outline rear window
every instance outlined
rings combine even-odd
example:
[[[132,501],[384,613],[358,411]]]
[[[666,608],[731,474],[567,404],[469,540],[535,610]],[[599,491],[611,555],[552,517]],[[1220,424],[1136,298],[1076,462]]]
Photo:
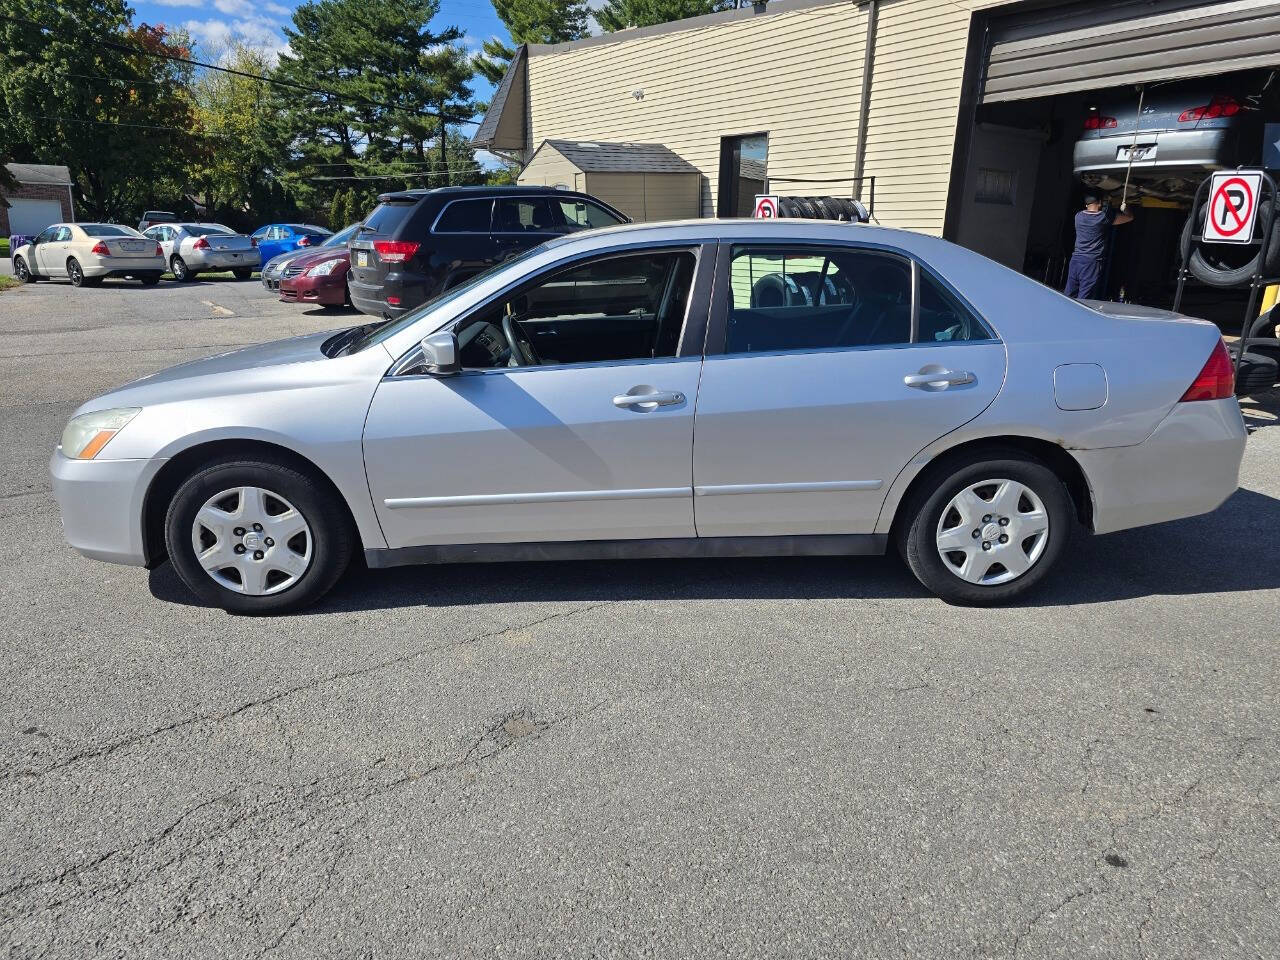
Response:
[[[232,235],[235,233],[228,228],[220,225],[206,224],[186,224],[181,228],[188,234],[194,236],[223,235]]]
[[[291,224],[290,226],[294,231],[312,235],[328,236],[332,233],[328,229],[312,224]]]
[[[394,233],[408,217],[417,206],[418,200],[390,201],[380,204],[363,222],[364,232],[388,235]]]
[[[126,227],[104,224],[80,224],[80,229],[89,236],[94,238],[123,236],[134,237],[141,236],[136,232]]]
[[[442,212],[435,225],[433,233],[488,233],[490,228],[490,217],[493,199],[473,199],[450,202]]]

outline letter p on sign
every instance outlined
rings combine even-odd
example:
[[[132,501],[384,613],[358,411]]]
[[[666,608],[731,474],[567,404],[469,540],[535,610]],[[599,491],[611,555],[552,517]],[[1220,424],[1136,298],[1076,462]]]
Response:
[[[1213,174],[1209,192],[1209,200],[1203,234],[1204,242],[1225,243],[1247,243],[1253,240],[1254,228],[1258,210],[1258,201],[1261,190],[1262,173],[1258,171],[1240,171],[1236,172],[1220,172]]]

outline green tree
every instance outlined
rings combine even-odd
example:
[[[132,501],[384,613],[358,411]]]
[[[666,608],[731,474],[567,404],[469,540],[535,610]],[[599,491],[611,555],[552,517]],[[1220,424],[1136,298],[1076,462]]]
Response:
[[[495,11],[506,27],[513,42],[517,45],[531,43],[561,43],[579,39],[587,35],[589,10],[586,0],[492,0]],[[473,58],[475,69],[492,83],[499,84],[516,50],[495,36],[483,42],[481,53]]]
[[[612,32],[631,27],[643,27],[701,15],[733,7],[733,0],[606,0],[603,6],[594,12],[596,20],[605,31]]]
[[[209,211],[224,211],[256,219],[272,219],[287,212],[281,185],[282,165],[288,156],[288,143],[272,108],[273,98],[267,84],[249,76],[209,70],[198,77],[192,88],[193,114],[202,147],[190,167],[190,180]],[[236,44],[225,50],[202,50],[204,59],[221,63],[243,74],[263,76],[272,69],[265,51]]]
[[[186,91],[193,73],[190,67],[155,55],[182,56],[188,52],[184,35],[170,36],[163,27],[133,26],[131,9],[121,0],[6,0],[5,13],[16,19],[0,20],[0,139],[16,161],[67,164],[73,176],[79,214],[100,219],[132,219],[145,207],[181,199],[187,162],[197,149]]]
[[[335,192],[331,201],[328,214],[328,225],[331,230],[337,231],[343,229],[350,221],[344,220],[345,208],[341,201],[341,193]]]

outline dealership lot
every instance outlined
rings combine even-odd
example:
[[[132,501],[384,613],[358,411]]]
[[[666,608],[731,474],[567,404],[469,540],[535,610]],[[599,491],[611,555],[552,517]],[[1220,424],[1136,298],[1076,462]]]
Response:
[[[10,532],[8,569],[0,584],[0,805],[0,940],[14,956],[561,956],[565,955],[1258,957],[1278,954],[1280,708],[1280,398],[1246,404],[1252,435],[1239,493],[1215,515],[1111,536],[1070,552],[1053,583],[1025,606],[982,612],[934,601],[892,558],[483,565],[351,572],[321,607],[297,617],[253,621],[194,606],[167,565],[151,573],[85,561],[63,544],[45,465],[65,419],[79,402],[129,378],[239,345],[359,322],[359,317],[278,304],[256,281],[206,280],[147,289],[113,281],[93,291],[46,283],[0,294],[0,514]]]

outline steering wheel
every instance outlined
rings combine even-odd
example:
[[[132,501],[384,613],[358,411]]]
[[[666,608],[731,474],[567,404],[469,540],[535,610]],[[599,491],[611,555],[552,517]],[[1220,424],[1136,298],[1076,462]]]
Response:
[[[541,360],[536,351],[531,341],[514,315],[509,313],[503,315],[502,326],[502,331],[511,351],[512,366],[536,366],[541,364]]]

